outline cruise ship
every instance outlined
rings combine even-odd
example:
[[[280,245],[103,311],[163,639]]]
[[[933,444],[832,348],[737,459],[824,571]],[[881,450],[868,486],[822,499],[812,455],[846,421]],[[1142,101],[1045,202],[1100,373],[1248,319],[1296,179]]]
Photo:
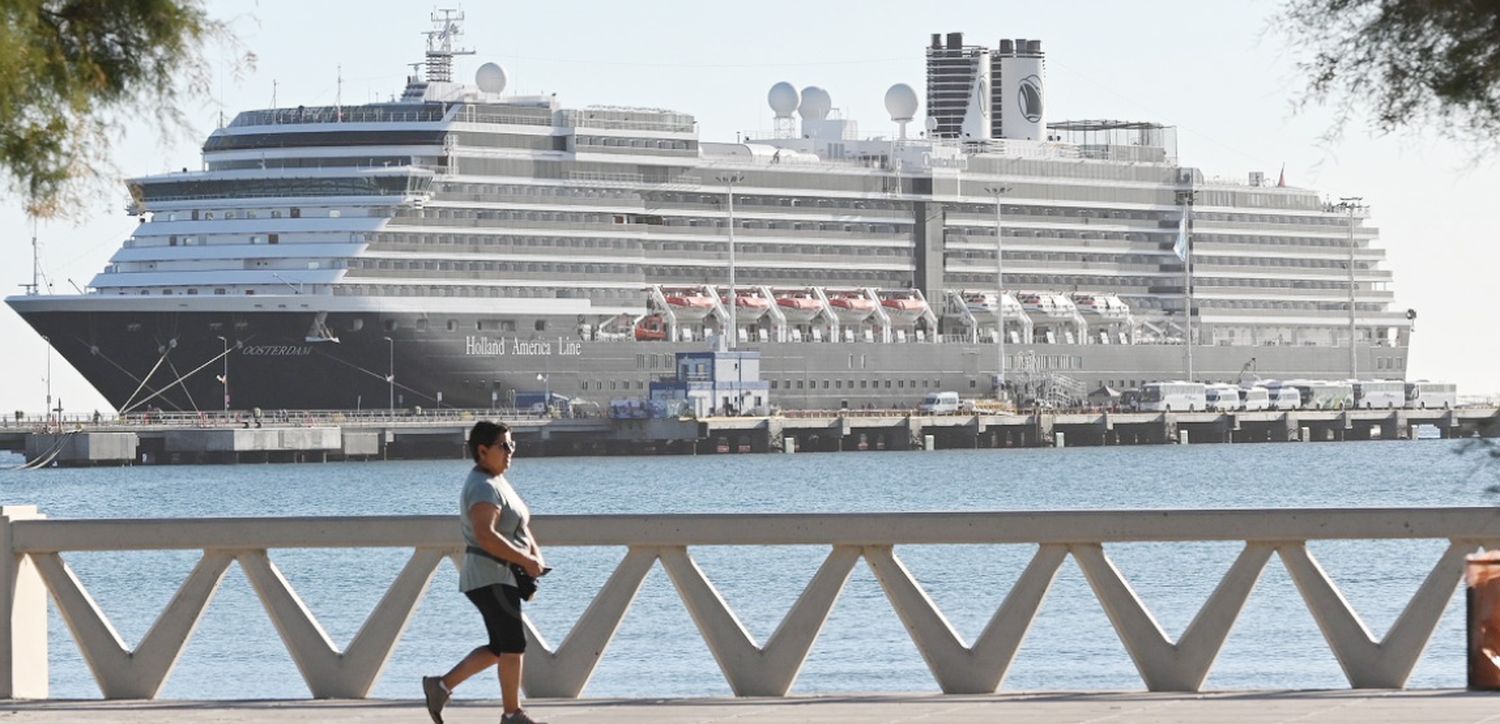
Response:
[[[454,79],[461,15],[435,12],[422,68],[389,103],[247,110],[207,137],[200,169],[129,179],[128,211],[140,224],[81,294],[12,296],[5,300],[119,410],[503,408],[544,393],[597,403],[646,397],[653,381],[674,374],[678,352],[756,351],[772,407],[825,409],[911,406],[939,389],[979,398],[1057,388],[1135,387],[1152,380],[1239,381],[1244,377],[1404,379],[1413,313],[1392,309],[1391,276],[1364,209],[1254,174],[1229,181],[1180,164],[1172,127],[1148,122],[1045,119],[1045,55],[1038,40],[1002,39],[993,47],[966,44],[961,33],[930,36],[924,114],[910,85],[891,86],[880,135],[863,135],[824,89],[779,83],[767,94],[772,130],[738,142],[702,140],[690,113],[641,107],[564,106],[556,96],[507,95],[505,69],[485,62],[469,83]]]

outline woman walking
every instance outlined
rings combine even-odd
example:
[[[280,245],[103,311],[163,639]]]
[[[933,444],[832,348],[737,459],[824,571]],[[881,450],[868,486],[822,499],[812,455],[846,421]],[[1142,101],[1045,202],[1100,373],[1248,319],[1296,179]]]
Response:
[[[526,640],[521,611],[521,591],[513,568],[519,567],[527,577],[536,578],[544,573],[543,557],[529,529],[529,508],[503,475],[511,464],[517,447],[506,425],[481,420],[472,427],[467,444],[476,465],[466,479],[461,497],[460,522],[467,549],[459,576],[460,588],[482,615],[490,641],[473,650],[443,676],[423,677],[422,684],[427,708],[435,724],[443,724],[441,713],[455,687],[498,662],[503,704],[502,724],[538,724],[519,705]]]

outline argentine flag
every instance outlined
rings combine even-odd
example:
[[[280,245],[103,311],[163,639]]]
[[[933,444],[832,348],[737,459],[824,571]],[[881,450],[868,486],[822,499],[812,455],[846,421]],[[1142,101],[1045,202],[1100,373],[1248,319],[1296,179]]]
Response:
[[[1187,215],[1184,213],[1180,221],[1178,236],[1173,248],[1173,251],[1180,260],[1186,261],[1188,250]]]

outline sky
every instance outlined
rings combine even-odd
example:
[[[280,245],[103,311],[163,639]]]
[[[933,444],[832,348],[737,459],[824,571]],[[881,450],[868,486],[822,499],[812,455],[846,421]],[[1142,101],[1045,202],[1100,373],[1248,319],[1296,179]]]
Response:
[[[564,106],[625,105],[669,108],[696,115],[702,140],[733,140],[737,132],[769,132],[772,123],[765,92],[777,81],[824,87],[845,117],[857,120],[864,135],[895,135],[882,103],[885,90],[898,81],[924,89],[923,50],[931,33],[964,32],[967,43],[996,46],[1000,37],[1041,39],[1045,50],[1048,120],[1100,118],[1156,121],[1178,127],[1179,161],[1213,176],[1243,179],[1249,171],[1285,172],[1288,184],[1316,189],[1330,198],[1363,196],[1394,275],[1395,308],[1418,310],[1408,377],[1457,381],[1463,394],[1500,394],[1500,338],[1483,295],[1496,287],[1500,258],[1493,218],[1485,210],[1500,189],[1500,155],[1485,156],[1428,128],[1380,136],[1356,118],[1340,138],[1326,140],[1334,115],[1327,107],[1300,107],[1307,81],[1297,68],[1298,52],[1273,25],[1280,3],[1187,0],[923,3],[760,0],[756,3],[668,0],[635,3],[566,1],[547,3],[450,3],[466,12],[464,45],[477,52],[457,61],[455,78],[468,79],[482,62],[495,61],[507,69],[510,93],[556,93]],[[272,104],[297,106],[383,100],[400,91],[410,63],[421,60],[431,4],[386,0],[306,2],[234,0],[207,4],[211,14],[229,24],[241,47],[209,47],[219,80],[211,97],[190,100],[185,108],[196,132],[164,136],[148,122],[132,122],[111,146],[113,164],[124,177],[200,166],[200,144],[224,116]],[[42,265],[58,294],[89,283],[135,226],[117,182],[65,220],[40,224]],[[0,411],[43,409],[48,358],[45,342],[8,308],[0,309]],[[31,228],[18,197],[0,192],[0,282],[6,295],[18,294],[31,275]],[[51,354],[51,389],[71,413],[111,409],[83,378]],[[233,59],[248,51],[256,57],[254,69],[236,71]]]

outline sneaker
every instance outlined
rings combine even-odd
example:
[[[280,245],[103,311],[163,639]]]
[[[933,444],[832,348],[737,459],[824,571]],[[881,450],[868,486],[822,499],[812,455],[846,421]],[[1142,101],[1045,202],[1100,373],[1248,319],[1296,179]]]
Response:
[[[544,722],[539,722],[531,718],[523,708],[513,713],[502,715],[500,720],[501,724],[547,724]]]
[[[441,677],[433,676],[422,677],[422,686],[427,710],[434,724],[443,724],[441,712],[452,694],[441,684]]]

